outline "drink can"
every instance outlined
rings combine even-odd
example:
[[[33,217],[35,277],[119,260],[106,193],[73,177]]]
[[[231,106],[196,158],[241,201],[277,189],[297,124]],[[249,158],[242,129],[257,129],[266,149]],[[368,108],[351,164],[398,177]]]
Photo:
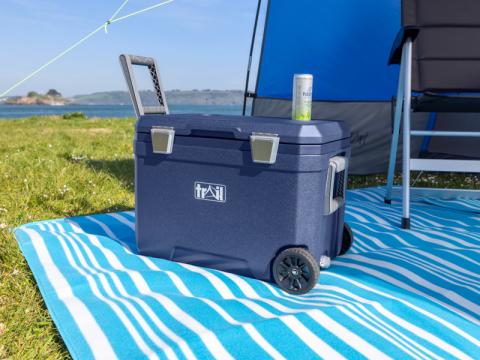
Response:
[[[295,74],[294,77],[293,88],[292,111],[292,119],[296,120],[311,121],[312,103],[313,75],[309,74]]]

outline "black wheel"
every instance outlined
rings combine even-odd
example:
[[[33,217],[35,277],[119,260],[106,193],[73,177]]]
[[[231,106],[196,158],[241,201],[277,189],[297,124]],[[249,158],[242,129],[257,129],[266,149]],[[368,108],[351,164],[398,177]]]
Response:
[[[301,295],[306,293],[312,289],[317,283],[320,272],[319,265],[311,253],[307,250],[303,248],[290,248],[282,251],[275,259],[273,265],[273,269],[274,280],[280,288],[291,294]]]
[[[353,243],[353,233],[350,227],[347,223],[344,223],[343,235],[341,249],[339,255],[341,256],[348,252],[348,251],[351,247]]]

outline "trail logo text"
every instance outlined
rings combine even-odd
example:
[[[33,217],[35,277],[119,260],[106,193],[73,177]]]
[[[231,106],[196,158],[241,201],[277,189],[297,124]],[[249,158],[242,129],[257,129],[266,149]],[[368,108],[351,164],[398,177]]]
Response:
[[[195,199],[209,201],[225,203],[226,201],[226,185],[208,183],[200,182],[195,182],[194,187],[194,195]]]

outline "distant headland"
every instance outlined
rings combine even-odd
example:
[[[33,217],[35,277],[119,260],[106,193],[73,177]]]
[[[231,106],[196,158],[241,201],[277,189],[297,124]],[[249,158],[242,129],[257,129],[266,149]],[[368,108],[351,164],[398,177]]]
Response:
[[[86,95],[78,95],[68,98],[63,97],[61,93],[55,89],[51,89],[47,93],[43,94],[33,91],[29,92],[26,96],[17,96],[0,99],[0,104],[13,105],[49,105],[53,106],[70,105],[127,105],[131,104],[130,97],[127,91],[118,91],[98,92]],[[215,90],[205,89],[203,90],[171,90],[166,92],[166,96],[168,104],[181,105],[240,105],[243,101],[243,91],[239,90]],[[141,95],[142,99],[147,106],[155,105],[156,99],[154,91],[147,91],[141,91]]]
[[[2,102],[7,105],[43,105],[60,106],[70,104],[72,101],[69,99],[62,97],[61,93],[54,89],[50,89],[47,93],[43,94],[34,91],[30,91],[26,96],[16,96],[7,98]]]

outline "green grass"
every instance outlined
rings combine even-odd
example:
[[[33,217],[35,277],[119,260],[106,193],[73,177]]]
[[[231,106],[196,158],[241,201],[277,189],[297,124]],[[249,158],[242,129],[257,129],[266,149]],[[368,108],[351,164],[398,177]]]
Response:
[[[0,358],[27,359],[54,359],[67,358],[68,354],[47,312],[35,282],[11,232],[12,228],[32,221],[84,214],[116,211],[134,208],[133,185],[133,167],[132,146],[134,120],[91,120],[73,119],[65,120],[60,118],[34,118],[14,121],[0,120],[0,289]]]
[[[33,221],[79,215],[117,211],[134,208],[133,161],[132,150],[134,119],[63,119],[59,117],[40,117],[21,120],[0,120],[0,324],[0,359],[61,359],[70,357],[49,316],[35,282],[11,232],[14,227]],[[476,176],[440,175],[422,175],[418,185],[478,188],[480,181]],[[355,188],[381,184],[385,182],[384,175],[351,177],[350,186]]]

